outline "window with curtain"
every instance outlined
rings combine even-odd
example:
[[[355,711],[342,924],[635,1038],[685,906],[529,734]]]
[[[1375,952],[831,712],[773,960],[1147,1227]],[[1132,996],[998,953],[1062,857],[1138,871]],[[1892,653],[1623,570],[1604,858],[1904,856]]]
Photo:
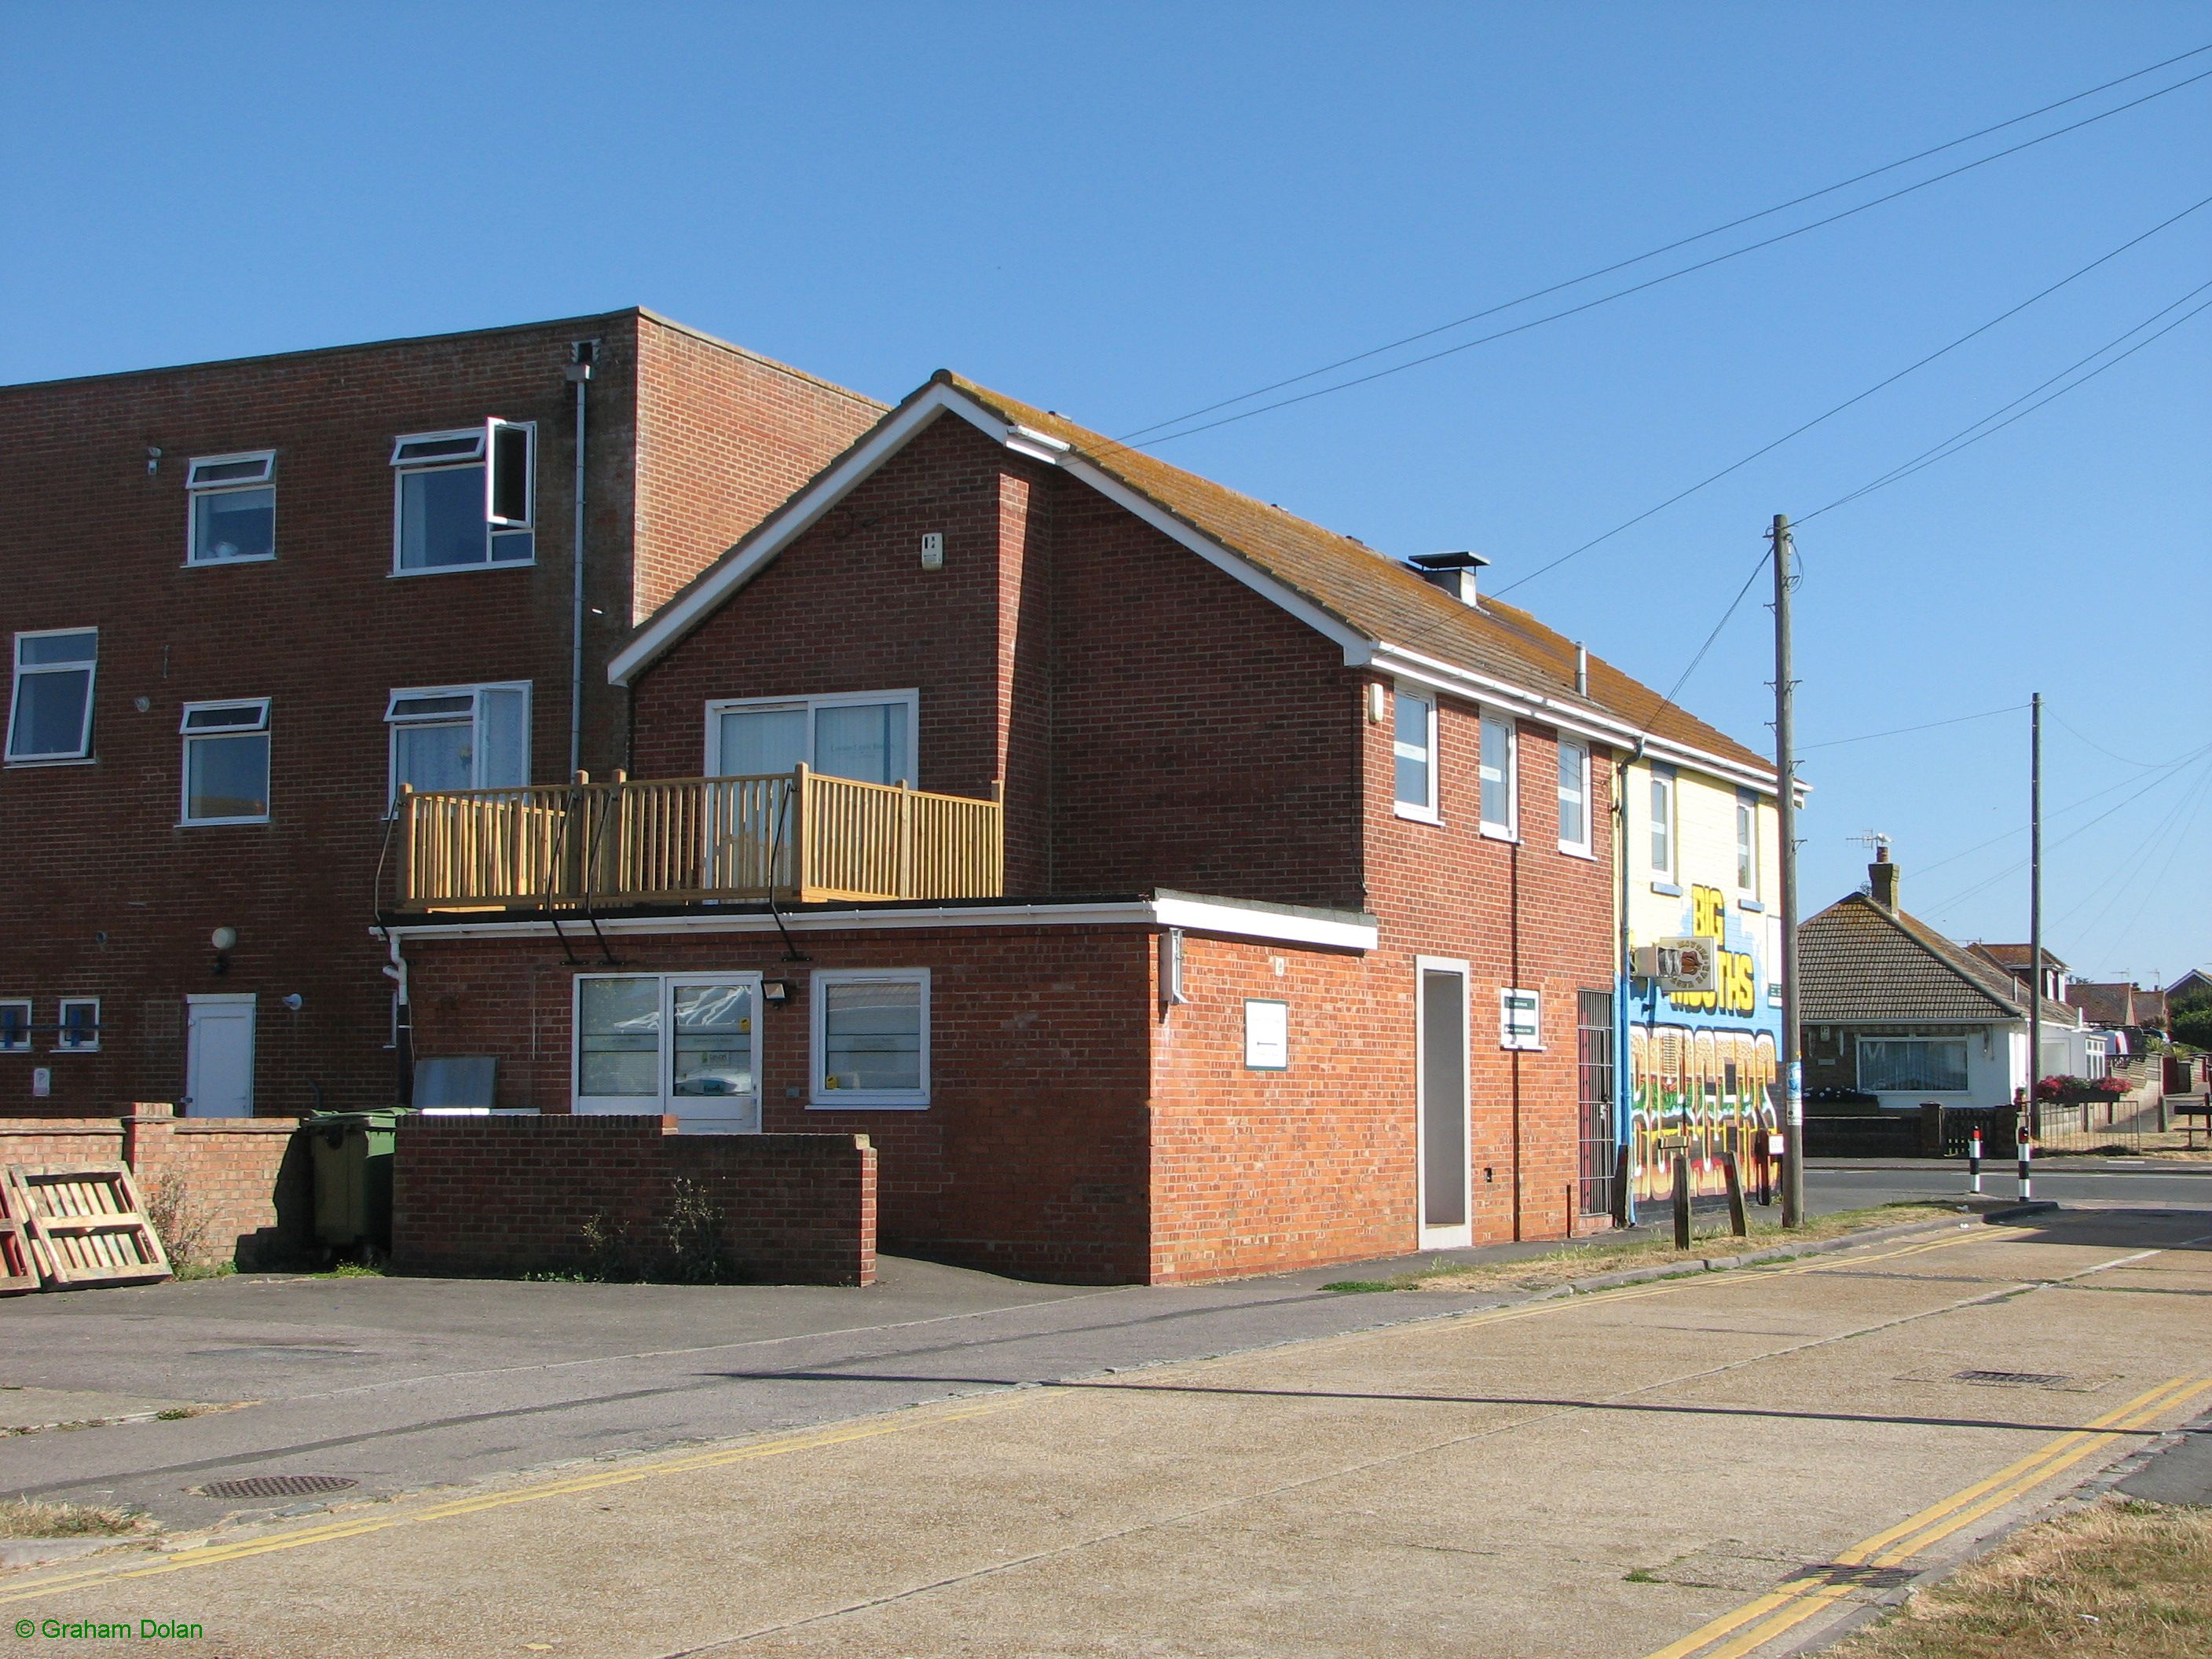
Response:
[[[1859,1089],[1870,1092],[1898,1091],[1964,1092],[1969,1089],[1967,1046],[1965,1039],[1905,1038],[1860,1038],[1857,1046]]]
[[[750,776],[788,773],[799,763],[830,775],[881,784],[918,781],[913,731],[917,694],[902,692],[847,696],[714,703],[708,706],[709,771],[714,776]]]

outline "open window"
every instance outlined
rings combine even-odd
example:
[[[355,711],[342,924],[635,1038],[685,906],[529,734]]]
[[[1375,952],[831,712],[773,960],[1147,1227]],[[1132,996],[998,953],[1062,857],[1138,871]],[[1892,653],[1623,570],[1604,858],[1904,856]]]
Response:
[[[96,629],[20,632],[14,639],[14,672],[6,758],[9,763],[77,760],[89,757],[98,638]]]
[[[234,563],[270,560],[275,556],[273,530],[276,492],[273,479],[274,450],[192,459],[188,466],[185,484],[190,501],[187,562],[192,565]]]
[[[269,821],[270,700],[262,698],[222,702],[187,703],[184,708],[180,727],[183,737],[183,823],[187,825],[256,823]]]
[[[534,562],[535,425],[492,417],[477,428],[404,435],[396,440],[390,461],[395,471],[395,573],[404,574]]]
[[[386,719],[390,730],[389,793],[394,801],[403,783],[418,792],[525,787],[529,780],[530,682],[394,690],[389,700]]]

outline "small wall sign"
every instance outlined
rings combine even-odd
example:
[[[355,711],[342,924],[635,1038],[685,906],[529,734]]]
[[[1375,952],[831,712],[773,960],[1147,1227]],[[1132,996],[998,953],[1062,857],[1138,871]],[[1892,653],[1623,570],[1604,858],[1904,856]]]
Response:
[[[1288,1064],[1288,1006],[1287,1001],[1253,999],[1245,1000],[1245,1065],[1248,1069],[1286,1070]]]
[[[31,1091],[33,1097],[45,1098],[51,1096],[52,1074],[51,1068],[45,1066],[33,1067],[31,1075]]]
[[[1540,994],[1534,991],[1505,988],[1500,990],[1501,1024],[1499,1045],[1505,1049],[1539,1050],[1542,1048],[1540,1037]]]

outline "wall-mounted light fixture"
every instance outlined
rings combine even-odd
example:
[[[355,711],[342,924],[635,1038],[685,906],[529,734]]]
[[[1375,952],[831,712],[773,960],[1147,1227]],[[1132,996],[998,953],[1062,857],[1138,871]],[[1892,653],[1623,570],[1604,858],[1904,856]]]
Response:
[[[289,1011],[295,1012],[301,1011],[305,1003],[302,994],[295,992],[288,994],[282,999],[283,1006]]]
[[[781,1006],[786,1004],[791,997],[793,987],[789,980],[778,978],[763,980],[762,983],[762,996],[765,1004],[771,1006]]]
[[[213,930],[210,937],[210,942],[215,952],[213,972],[217,977],[226,974],[228,968],[228,952],[237,945],[238,931],[230,926],[221,926]]]

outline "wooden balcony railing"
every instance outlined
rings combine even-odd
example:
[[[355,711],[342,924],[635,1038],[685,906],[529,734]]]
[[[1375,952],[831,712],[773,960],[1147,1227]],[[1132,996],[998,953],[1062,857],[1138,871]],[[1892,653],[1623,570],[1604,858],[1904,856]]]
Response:
[[[397,908],[405,910],[560,909],[668,902],[928,900],[998,896],[1003,893],[1003,811],[1000,803],[823,775],[802,765],[789,775],[609,782],[447,792],[402,792],[398,805]]]

